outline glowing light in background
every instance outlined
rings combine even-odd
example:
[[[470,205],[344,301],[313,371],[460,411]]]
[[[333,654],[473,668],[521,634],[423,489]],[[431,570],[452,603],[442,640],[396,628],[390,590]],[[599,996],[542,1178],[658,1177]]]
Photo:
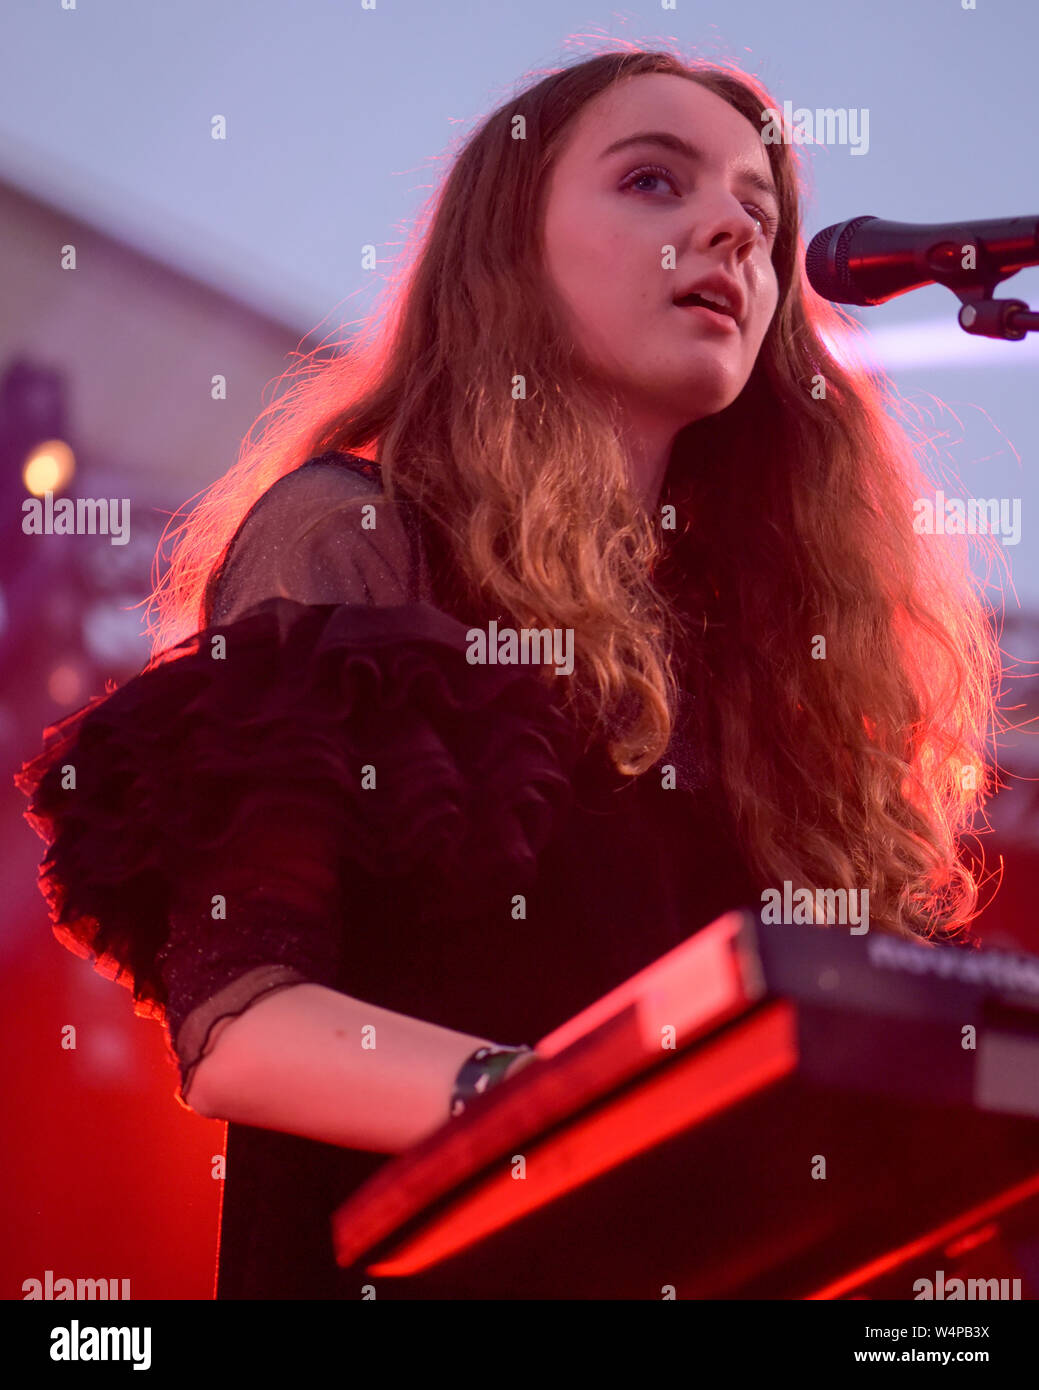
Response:
[[[874,328],[864,324],[860,334],[822,335],[829,349],[843,363],[858,357],[868,365],[871,361],[886,371],[924,369],[939,367],[971,369],[988,368],[1005,371],[1016,366],[1034,370],[1039,363],[1039,334],[1032,334],[1021,340],[1010,342],[979,337],[966,333],[957,325],[954,312],[948,317]]]
[[[47,679],[47,690],[50,697],[56,704],[69,707],[85,703],[88,698],[84,673],[81,667],[68,663],[64,663],[51,669]]]
[[[32,449],[23,467],[23,481],[26,489],[32,496],[41,496],[49,491],[57,493],[66,490],[75,472],[75,457],[69,445],[60,439],[52,439],[41,442]]]

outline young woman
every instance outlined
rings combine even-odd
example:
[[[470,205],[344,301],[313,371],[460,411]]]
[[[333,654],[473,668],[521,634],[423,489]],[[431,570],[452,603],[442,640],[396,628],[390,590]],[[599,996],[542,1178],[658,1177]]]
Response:
[[[405,284],[394,286],[379,334],[304,372],[265,431],[190,518],[157,601],[156,656],[142,674],[59,724],[19,780],[50,849],[41,874],[60,939],[133,987],[137,1010],[165,1020],[188,1106],[229,1122],[218,1297],[358,1297],[359,1279],[334,1267],[329,1215],[381,1162],[447,1121],[466,1061],[481,1046],[536,1039],[732,906],[757,904],[769,886],[868,890],[871,928],[920,939],[962,939],[979,894],[958,842],[988,788],[985,753],[998,652],[963,560],[913,529],[913,501],[927,486],[875,383],[838,365],[819,336],[840,317],[805,294],[793,149],[761,141],[767,95],[748,79],[656,52],[605,53],[547,76],[493,113],[457,155]],[[541,629],[572,645],[573,664],[478,660],[471,634]],[[492,1082],[532,1056],[491,1058]]]

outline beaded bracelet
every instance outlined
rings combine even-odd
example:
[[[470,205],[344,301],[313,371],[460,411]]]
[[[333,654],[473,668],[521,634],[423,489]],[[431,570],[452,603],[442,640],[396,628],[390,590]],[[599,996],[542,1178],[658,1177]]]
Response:
[[[458,1073],[449,1109],[450,1118],[460,1116],[476,1098],[501,1081],[505,1073],[517,1056],[534,1051],[529,1045],[511,1046],[485,1045],[476,1049],[463,1065]]]

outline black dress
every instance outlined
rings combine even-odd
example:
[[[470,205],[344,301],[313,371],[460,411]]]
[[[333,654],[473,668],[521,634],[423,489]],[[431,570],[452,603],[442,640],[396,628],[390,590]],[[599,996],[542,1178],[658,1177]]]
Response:
[[[659,765],[633,780],[614,771],[600,742],[585,749],[551,689],[522,666],[468,664],[465,615],[445,609],[414,504],[384,498],[376,464],[333,452],[307,462],[271,486],[245,518],[207,592],[206,626],[126,683],[47,730],[44,749],[15,779],[31,801],[27,817],[49,845],[40,876],[58,939],[134,990],[136,1011],[163,1021],[185,1090],[214,1024],[276,989],[311,980],[385,1008],[501,1043],[533,1042],[731,907],[758,900],[713,775],[680,716],[673,743]],[[217,1297],[222,1298],[358,1298],[362,1278],[333,1263],[331,1212],[388,1158],[231,1122],[222,1202]],[[515,894],[526,895],[526,918],[514,919]],[[675,767],[676,787],[660,774],[664,764]],[[227,904],[214,921],[214,894]]]

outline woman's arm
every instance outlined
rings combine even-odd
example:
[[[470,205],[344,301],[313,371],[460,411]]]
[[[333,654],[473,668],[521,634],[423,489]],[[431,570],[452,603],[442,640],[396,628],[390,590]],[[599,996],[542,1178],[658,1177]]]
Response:
[[[493,1041],[461,1033],[360,1001],[323,985],[302,983],[261,998],[238,1017],[220,1021],[211,1033],[210,1051],[196,1066],[185,1100],[200,1115],[289,1133],[345,1147],[381,1153],[400,1153],[446,1122],[453,1084],[464,1061],[478,1047]],[[362,1048],[362,1029],[374,1024],[376,1047]]]

